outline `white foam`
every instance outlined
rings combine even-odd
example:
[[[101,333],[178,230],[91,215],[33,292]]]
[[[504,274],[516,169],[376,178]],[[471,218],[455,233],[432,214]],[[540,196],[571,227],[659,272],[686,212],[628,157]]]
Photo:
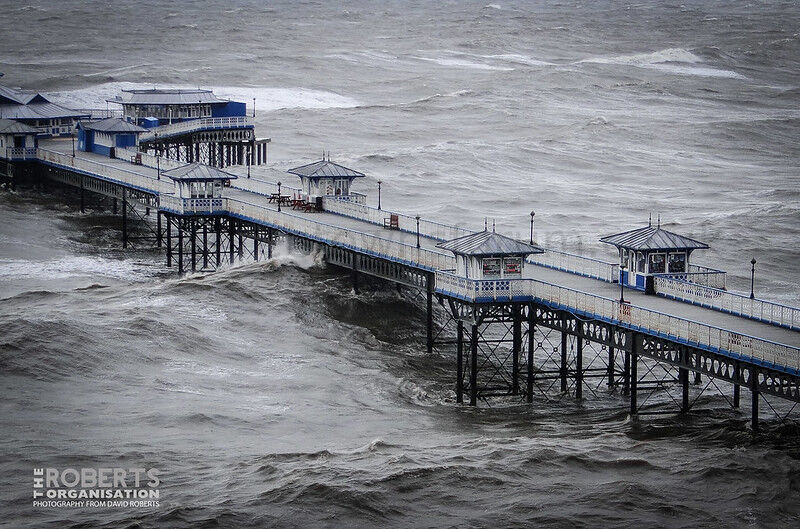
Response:
[[[44,279],[49,280],[91,276],[107,277],[125,280],[134,280],[147,278],[134,265],[131,261],[123,260],[116,260],[84,256],[71,256],[52,260],[42,261],[32,261],[16,259],[0,259],[0,278],[5,280],[16,279]]]
[[[581,60],[574,63],[617,64],[658,70],[681,75],[692,75],[708,77],[739,79],[746,79],[742,75],[732,71],[718,69],[707,66],[693,66],[703,63],[702,59],[689,51],[681,48],[667,48],[656,52],[608,57],[594,57]]]
[[[352,108],[360,105],[355,99],[332,92],[305,88],[249,87],[227,86],[203,86],[214,91],[217,96],[243,102],[250,106],[255,97],[257,112],[266,112],[284,109],[300,108],[311,109],[340,108]],[[77,108],[105,108],[107,99],[114,98],[124,89],[133,89],[154,88],[153,84],[125,82],[111,82],[80,89],[49,93],[54,102]],[[197,88],[196,86],[160,84],[156,88]],[[118,109],[118,105],[112,105],[112,109]]]
[[[464,68],[480,70],[507,71],[512,71],[513,68],[494,66],[487,64],[474,62],[462,59],[438,57],[439,58],[415,57],[416,59],[424,61],[436,63],[442,66],[460,68]]]
[[[488,4],[484,6],[484,9],[490,9],[501,10],[502,8],[502,6],[498,4]]]

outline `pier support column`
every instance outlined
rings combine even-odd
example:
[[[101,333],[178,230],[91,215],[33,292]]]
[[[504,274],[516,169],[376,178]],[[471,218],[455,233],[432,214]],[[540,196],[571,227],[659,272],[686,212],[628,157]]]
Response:
[[[740,407],[740,395],[741,389],[740,385],[741,377],[741,371],[740,364],[737,360],[734,364],[734,376],[733,401],[733,407],[737,409]]]
[[[235,222],[236,222],[233,218],[229,218],[229,258],[230,264],[234,264],[235,252],[235,242],[236,240],[235,235],[236,229]]]
[[[567,389],[567,333],[562,331],[561,336],[561,358],[560,371],[561,391],[566,393]]]
[[[122,231],[123,245],[123,249],[127,248],[128,244],[127,223],[127,206],[126,191],[123,187],[122,210]]]
[[[85,213],[85,197],[84,182],[84,178],[82,175],[80,178],[80,209],[81,213]]]
[[[689,383],[690,375],[688,369],[684,367],[679,367],[679,378],[682,388],[682,397],[681,412],[686,414],[689,410]],[[688,366],[688,353],[687,349],[682,347],[680,351],[681,363],[682,366]]]
[[[113,198],[113,214],[116,215],[118,211],[117,202],[117,198]]]
[[[156,237],[157,241],[157,247],[160,248],[162,247],[162,213],[159,211],[157,211],[157,233]]]
[[[222,235],[221,220],[218,216],[215,219],[215,227],[216,243],[215,252],[216,268],[219,269],[221,262],[221,241]]]
[[[272,228],[268,228],[268,258],[272,260],[273,248],[274,236],[274,232]]]
[[[532,403],[533,398],[534,368],[535,331],[535,310],[533,304],[529,305],[528,324],[528,342],[526,380],[526,399],[528,403]]]
[[[624,364],[623,371],[623,386],[622,393],[624,396],[628,396],[630,392],[630,368],[631,364],[630,351],[624,351],[623,360]]]
[[[196,271],[196,218],[192,217],[190,221],[190,238],[191,260],[191,271],[194,272]]]
[[[202,231],[203,245],[202,249],[203,261],[203,269],[208,269],[208,259],[209,255],[208,248],[208,220],[204,218],[203,222]]]
[[[463,321],[459,318],[457,321],[457,366],[456,389],[456,403],[463,403]]]
[[[758,376],[758,369],[752,366],[751,371],[750,387],[751,391],[751,408],[752,420],[751,418],[753,432],[759,432],[759,399]]]
[[[477,396],[478,392],[477,385],[478,355],[478,327],[477,323],[473,323],[471,327],[471,350],[470,373],[470,406],[477,406]]]
[[[426,308],[427,306],[426,315],[426,330],[427,350],[428,354],[432,354],[433,350],[433,302],[432,304],[433,296],[433,282],[434,280],[432,274],[428,274],[426,280]]]
[[[179,275],[183,275],[184,271],[183,264],[183,231],[180,218],[179,217],[178,224],[178,261]]]
[[[352,253],[352,261],[351,278],[353,290],[356,295],[359,293],[358,286],[358,258],[359,258],[358,254]]]
[[[512,342],[512,395],[519,395],[520,360],[522,337],[521,307],[518,303],[513,305]]]
[[[172,266],[172,246],[171,227],[172,221],[170,216],[165,215],[167,226],[166,224],[167,247],[167,266],[170,267]]]
[[[609,388],[613,388],[615,384],[615,373],[614,369],[615,365],[615,351],[614,347],[609,347],[608,352],[608,361],[607,378],[608,382],[607,384]]]
[[[630,354],[630,411],[631,415],[638,415],[638,410],[637,394],[638,376],[637,368],[638,364],[638,337],[634,334],[632,337],[632,350]]]
[[[579,336],[577,338],[576,365],[575,383],[576,389],[576,399],[582,399],[583,393],[583,338]]]
[[[253,242],[253,253],[254,261],[257,262],[259,261],[259,234],[260,230],[258,225],[253,226],[253,235],[254,233]]]

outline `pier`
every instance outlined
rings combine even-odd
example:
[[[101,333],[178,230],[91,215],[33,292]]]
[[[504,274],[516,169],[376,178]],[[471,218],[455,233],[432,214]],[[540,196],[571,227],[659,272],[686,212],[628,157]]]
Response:
[[[324,158],[286,172],[287,184],[244,175],[241,167],[265,162],[267,141],[258,142],[246,116],[203,116],[147,128],[134,112],[127,127],[80,122],[79,131],[100,130],[111,143],[94,149],[102,135],[95,132],[94,139],[44,138],[30,127],[5,124],[10,143],[0,149],[0,173],[14,184],[52,182],[71,188],[79,194],[81,211],[91,200],[106,200],[119,212],[122,247],[130,245],[130,223],[141,218],[152,231],[152,243],[165,251],[167,264],[181,273],[212,270],[244,259],[269,260],[280,240],[296,251],[321,253],[327,263],[347,270],[357,292],[362,274],[419,292],[425,304],[426,351],[452,355],[454,399],[474,406],[493,397],[531,403],[536,395],[570,395],[580,400],[600,391],[615,392],[626,397],[631,416],[648,413],[648,396],[656,391],[677,391],[676,408],[688,413],[696,403],[698,393],[722,380],[732,407],[740,408],[743,395],[748,396],[752,428],[758,430],[761,398],[768,396],[800,403],[800,310],[727,292],[723,272],[689,263],[690,254],[706,245],[665,231],[651,221],[630,231],[637,237],[605,237],[620,249],[620,262],[606,262],[537,246],[534,240],[514,241],[486,225],[472,230],[366,205],[365,197],[350,189],[363,174]],[[224,168],[239,165],[235,176]],[[643,236],[652,246],[637,246]]]

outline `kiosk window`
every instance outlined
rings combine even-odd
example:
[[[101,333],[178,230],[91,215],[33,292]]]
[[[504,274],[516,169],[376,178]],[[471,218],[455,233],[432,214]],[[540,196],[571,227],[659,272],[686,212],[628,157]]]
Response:
[[[513,257],[509,258],[504,258],[504,273],[509,275],[516,274],[516,275],[521,274],[522,263],[520,257]]]
[[[483,276],[500,276],[500,258],[485,258],[482,260],[483,270]]]
[[[665,254],[650,254],[649,273],[665,273]]]
[[[669,255],[669,272],[674,272],[681,273],[686,271],[686,253],[674,253]]]

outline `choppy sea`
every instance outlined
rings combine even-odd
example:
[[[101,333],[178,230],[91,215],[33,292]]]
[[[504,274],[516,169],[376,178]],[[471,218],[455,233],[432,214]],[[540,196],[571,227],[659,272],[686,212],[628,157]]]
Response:
[[[424,310],[411,295],[374,285],[355,294],[346,277],[311,257],[283,254],[270,262],[240,264],[214,273],[176,277],[156,250],[120,250],[117,219],[110,213],[79,214],[73,197],[24,189],[0,193],[0,527],[601,527],[794,527],[800,514],[800,435],[764,410],[765,433],[751,436],[744,417],[713,392],[700,396],[701,413],[630,419],[624,398],[600,390],[583,401],[537,397],[532,405],[492,402],[473,409],[454,404],[454,358],[424,353]],[[535,210],[537,240],[549,246],[614,259],[597,238],[653,221],[711,244],[695,261],[728,271],[731,289],[749,290],[750,258],[757,258],[756,289],[761,297],[795,305],[800,304],[800,7],[794,2],[408,2],[127,1],[0,2],[0,83],[42,91],[72,107],[101,109],[120,89],[135,87],[205,87],[255,106],[258,136],[271,138],[269,168],[281,170],[318,159],[324,149],[334,160],[368,174],[358,185],[374,203],[380,179],[384,207],[481,228],[486,216],[504,233],[526,235],[530,211]],[[159,508],[39,509],[30,506],[34,467],[156,467],[164,471]],[[674,410],[669,397],[655,395],[655,405]]]

